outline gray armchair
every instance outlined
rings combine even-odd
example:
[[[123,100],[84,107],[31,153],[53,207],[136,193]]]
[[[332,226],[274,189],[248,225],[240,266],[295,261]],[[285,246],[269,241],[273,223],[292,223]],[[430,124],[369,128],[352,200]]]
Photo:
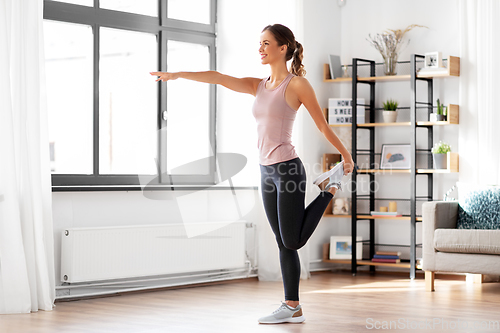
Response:
[[[500,230],[468,229],[457,229],[458,208],[458,201],[435,201],[422,204],[423,224],[422,228],[423,236],[422,253],[422,268],[425,272],[426,290],[434,292],[434,272],[450,272],[484,274],[500,275]]]

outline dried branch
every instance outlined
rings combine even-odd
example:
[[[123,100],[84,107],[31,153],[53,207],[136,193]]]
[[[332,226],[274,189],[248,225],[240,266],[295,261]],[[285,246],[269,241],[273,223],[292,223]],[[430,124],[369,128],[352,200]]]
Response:
[[[421,27],[428,28],[420,25],[412,24],[403,31],[399,29],[397,30],[389,29],[384,33],[380,34],[378,33],[373,37],[369,34],[370,39],[367,39],[370,43],[373,46],[379,51],[384,59],[388,58],[397,59],[399,52],[402,51],[401,48],[405,43],[402,42],[404,35],[408,32],[414,28]],[[409,39],[405,47],[410,43]]]

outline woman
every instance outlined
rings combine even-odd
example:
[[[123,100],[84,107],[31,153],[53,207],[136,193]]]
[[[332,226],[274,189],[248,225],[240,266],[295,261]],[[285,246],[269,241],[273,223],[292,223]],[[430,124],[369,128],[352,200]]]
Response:
[[[305,71],[302,64],[303,54],[302,45],[296,41],[292,31],[283,25],[276,24],[265,27],[261,34],[259,52],[261,56],[261,63],[270,65],[271,75],[266,79],[250,78],[236,78],[213,71],[201,72],[180,72],[176,73],[152,72],[159,80],[166,81],[180,78],[221,85],[238,92],[251,94],[256,97],[253,107],[253,114],[257,120],[258,142],[261,176],[261,189],[265,211],[279,247],[280,262],[285,293],[285,300],[278,309],[270,315],[259,319],[260,323],[304,322],[304,318],[299,300],[300,265],[297,250],[305,245],[318,224],[328,204],[341,184],[342,177],[352,171],[354,164],[350,154],[327,123],[311,86],[304,77]],[[343,161],[331,170],[323,174],[313,182],[323,190],[305,209],[306,172],[291,143],[292,128],[297,111],[301,105],[305,106],[318,128],[330,143],[334,145],[343,157]],[[290,73],[287,68],[288,60],[292,60]]]

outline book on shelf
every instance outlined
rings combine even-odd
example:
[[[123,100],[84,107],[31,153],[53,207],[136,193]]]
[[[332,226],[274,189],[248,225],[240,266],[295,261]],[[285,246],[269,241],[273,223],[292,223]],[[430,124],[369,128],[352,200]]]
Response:
[[[445,67],[440,67],[436,68],[423,68],[417,71],[417,74],[422,75],[427,75],[444,74],[448,74],[448,69]]]
[[[396,212],[384,212],[374,211],[370,211],[371,215],[383,215],[392,216],[399,215],[402,213]]]
[[[387,263],[400,263],[400,259],[380,259],[374,258],[370,261],[374,262]]]
[[[381,255],[375,254],[373,257],[373,258],[378,259],[400,259],[399,256],[395,255]]]
[[[401,256],[401,252],[399,251],[376,251],[375,255],[386,255],[397,256]]]
[[[371,216],[380,217],[380,216],[385,217],[402,217],[402,214],[398,212],[384,212],[372,211],[370,212]]]
[[[370,216],[375,217],[400,217],[404,216],[402,214],[396,215],[374,215],[376,214]]]

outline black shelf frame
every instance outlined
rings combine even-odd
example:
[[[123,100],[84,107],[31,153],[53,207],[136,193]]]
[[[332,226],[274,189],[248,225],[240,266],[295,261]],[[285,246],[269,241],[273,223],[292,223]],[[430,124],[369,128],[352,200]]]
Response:
[[[410,244],[405,246],[410,248],[410,279],[414,279],[416,275],[416,248],[422,245],[416,243],[416,207],[417,201],[433,201],[433,173],[417,174],[416,161],[417,155],[427,155],[427,164],[429,169],[433,168],[432,156],[430,154],[433,142],[433,126],[417,126],[416,118],[418,109],[427,109],[429,115],[433,109],[433,78],[417,78],[417,63],[421,63],[426,58],[422,55],[412,54],[409,62],[411,71],[410,90],[411,96],[409,108],[403,108],[410,110],[410,144],[412,157],[410,167],[410,198],[390,199],[410,202]],[[376,72],[376,63],[372,60],[353,58],[352,65],[352,154],[353,162],[357,165],[358,156],[369,156],[369,169],[375,169],[375,156],[381,153],[375,153],[375,133],[376,127],[357,127],[357,105],[370,108],[369,123],[375,123],[375,109],[375,89],[376,81],[364,81],[358,79],[358,70],[360,66],[370,66],[370,77],[374,77]],[[358,218],[357,200],[369,200],[370,211],[375,211],[375,201],[386,200],[388,198],[375,198],[375,173],[365,173],[361,175],[369,177],[369,194],[358,194],[357,189],[358,177],[359,175],[355,167],[352,174],[352,201],[351,228],[352,244],[356,244],[357,228],[357,222],[364,219]],[[369,259],[373,258],[376,245],[382,245],[375,242],[375,219],[369,219],[369,240],[362,242],[369,245]],[[357,104],[358,92],[358,84],[368,84],[370,92],[369,104]],[[369,149],[357,149],[357,132],[360,129],[369,131]],[[417,128],[427,128],[427,149],[417,149],[416,145],[417,133]],[[416,192],[417,176],[427,176],[427,196],[417,196]],[[423,81],[427,83],[427,102],[417,100],[417,81]],[[351,260],[351,273],[356,276],[358,266],[355,260]],[[356,246],[352,246],[352,258],[356,258]],[[377,266],[370,266],[370,271],[374,272]]]

